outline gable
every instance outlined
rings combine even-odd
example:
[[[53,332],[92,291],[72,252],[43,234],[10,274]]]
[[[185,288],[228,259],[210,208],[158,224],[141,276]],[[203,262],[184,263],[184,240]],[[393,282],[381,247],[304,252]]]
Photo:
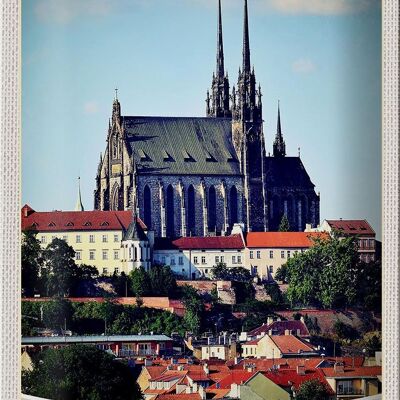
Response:
[[[227,118],[154,117],[122,117],[126,138],[126,143],[134,159],[139,174],[166,175],[186,175],[190,174],[201,175],[241,175],[240,168],[232,142],[232,136],[231,119]]]

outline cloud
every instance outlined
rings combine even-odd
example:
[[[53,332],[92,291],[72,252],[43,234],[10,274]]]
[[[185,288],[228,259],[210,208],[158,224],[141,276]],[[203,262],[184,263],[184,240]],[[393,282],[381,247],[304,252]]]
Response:
[[[283,13],[292,14],[303,14],[326,15],[339,15],[356,13],[366,11],[372,7],[380,4],[380,0],[258,0],[261,5],[273,10]]]
[[[85,103],[83,108],[85,114],[95,114],[99,111],[99,107],[97,103],[98,102],[93,101],[89,101]]]
[[[36,16],[42,21],[66,24],[78,17],[83,16],[105,16],[111,13],[117,5],[117,0],[39,0],[35,8]]]
[[[312,72],[315,71],[316,67],[314,63],[309,59],[303,58],[302,58],[293,62],[292,67],[293,71],[297,73],[307,74]]]

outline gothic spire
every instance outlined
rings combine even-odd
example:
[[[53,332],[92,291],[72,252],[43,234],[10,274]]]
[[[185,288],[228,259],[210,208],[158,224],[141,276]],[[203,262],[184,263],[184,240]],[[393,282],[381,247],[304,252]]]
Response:
[[[273,153],[274,157],[283,157],[286,155],[286,151],[285,142],[283,139],[281,126],[280,111],[280,105],[278,100],[278,111],[277,126],[277,130],[275,138],[273,145]]]
[[[244,15],[243,36],[243,72],[247,72],[250,73],[251,71],[250,56],[249,33],[248,16],[248,11],[247,0],[244,0]]]
[[[81,198],[80,181],[80,177],[78,177],[78,196],[75,208],[75,211],[84,211],[84,209]]]
[[[218,30],[217,51],[217,66],[216,71],[218,78],[223,79],[225,74],[224,67],[224,55],[223,44],[222,23],[221,1],[222,0],[219,0],[219,2],[218,7],[219,5],[218,14]]]

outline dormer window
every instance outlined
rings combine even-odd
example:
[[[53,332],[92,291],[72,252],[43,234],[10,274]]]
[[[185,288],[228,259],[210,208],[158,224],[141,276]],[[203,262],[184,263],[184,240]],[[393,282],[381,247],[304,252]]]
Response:
[[[105,221],[101,223],[100,226],[109,226],[109,223]]]
[[[187,152],[189,151],[183,150],[182,151],[182,152],[184,159],[186,162],[195,161],[193,157]]]
[[[54,227],[57,225],[53,222],[51,222],[47,225],[50,227]]]
[[[71,222],[68,222],[65,226],[71,227],[75,225],[70,221]]]
[[[174,161],[174,160],[170,154],[165,150],[162,151],[162,156],[164,161]]]
[[[88,221],[84,223],[84,226],[92,226],[92,223]]]

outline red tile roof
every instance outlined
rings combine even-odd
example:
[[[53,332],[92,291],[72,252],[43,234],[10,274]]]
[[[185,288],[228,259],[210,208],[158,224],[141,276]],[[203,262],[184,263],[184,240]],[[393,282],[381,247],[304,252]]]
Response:
[[[315,349],[310,345],[304,342],[298,338],[292,335],[284,335],[280,336],[269,336],[283,354],[294,353],[298,354],[302,352],[315,352]]]
[[[375,232],[370,225],[367,220],[327,220],[327,222],[331,228],[347,234],[360,235],[375,235]]]
[[[366,366],[364,367],[355,367],[353,368],[349,367],[345,367],[344,372],[336,372],[334,368],[321,368],[321,370],[326,377],[374,377],[382,375],[382,366]]]
[[[297,330],[301,331],[300,332],[299,336],[307,337],[311,335],[310,334],[306,326],[302,321],[298,320],[292,320],[288,321],[275,321],[270,324],[265,324],[259,327],[254,329],[248,333],[248,336],[252,336],[251,337],[263,334],[264,333],[268,333],[271,329],[273,335],[284,335],[286,330],[290,330],[293,334],[297,334]]]
[[[310,248],[313,244],[313,238],[328,238],[329,234],[322,232],[249,232],[246,236],[247,247],[252,248]]]
[[[127,230],[132,219],[132,211],[65,211],[37,212],[33,210],[26,204],[21,211],[21,226],[22,230],[33,229],[40,232],[73,231],[113,230]],[[146,225],[138,218],[138,222],[142,229],[147,229]]]
[[[177,249],[181,250],[198,249],[244,249],[244,244],[242,239],[239,234],[228,236],[221,236],[199,237],[183,237],[172,241],[167,238],[157,238],[155,241],[155,249],[162,250],[172,250]]]
[[[166,372],[166,367],[164,366],[146,366],[148,367],[144,367],[147,371],[151,379],[161,375],[165,370]]]
[[[244,383],[246,381],[252,376],[256,373],[242,370],[231,370],[226,376],[219,381],[209,387],[211,389],[229,389],[233,383],[240,384]]]
[[[189,394],[183,393],[179,394],[161,394],[159,395],[154,399],[159,400],[201,400],[201,398],[199,394],[197,393],[191,393]]]

